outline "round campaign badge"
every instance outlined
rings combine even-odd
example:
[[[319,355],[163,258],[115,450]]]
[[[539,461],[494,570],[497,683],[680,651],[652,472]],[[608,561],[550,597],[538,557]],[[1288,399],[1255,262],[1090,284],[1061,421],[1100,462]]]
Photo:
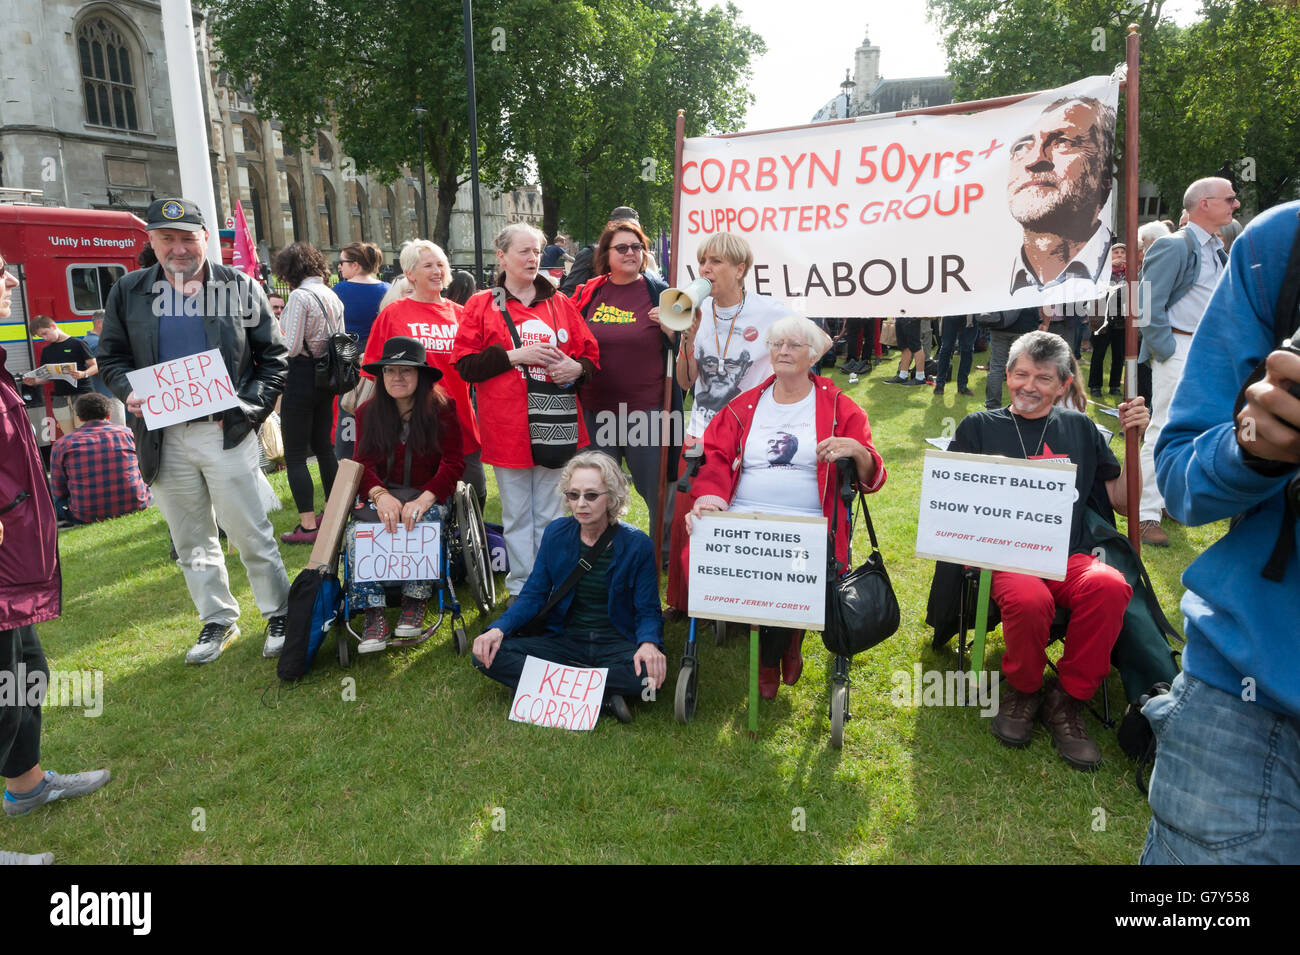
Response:
[[[758,337],[758,329],[753,326],[748,326],[743,331],[743,337],[746,342],[754,342]]]
[[[180,203],[173,200],[170,200],[163,205],[161,212],[164,218],[171,220],[176,220],[182,218],[185,214],[184,209]]]
[[[557,332],[557,337],[560,343],[567,343],[569,336],[567,329],[561,328]]]

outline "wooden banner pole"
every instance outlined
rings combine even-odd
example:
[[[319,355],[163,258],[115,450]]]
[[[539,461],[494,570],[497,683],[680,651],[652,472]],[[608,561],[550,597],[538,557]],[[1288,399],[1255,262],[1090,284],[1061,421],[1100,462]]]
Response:
[[[1127,301],[1125,335],[1125,398],[1130,401],[1138,395],[1138,337],[1137,318],[1139,301],[1138,286],[1138,238],[1139,80],[1139,40],[1136,24],[1130,24],[1126,42],[1126,132],[1124,158],[1126,271]],[[1124,429],[1125,465],[1129,539],[1139,554],[1141,550],[1140,505],[1142,490],[1142,475],[1136,429]]]

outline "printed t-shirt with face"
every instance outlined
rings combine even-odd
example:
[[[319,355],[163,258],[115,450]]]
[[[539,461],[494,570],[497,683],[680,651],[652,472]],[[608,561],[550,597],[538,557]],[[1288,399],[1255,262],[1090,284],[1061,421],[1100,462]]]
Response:
[[[712,296],[702,302],[702,318],[694,343],[698,374],[693,390],[693,405],[687,432],[692,438],[700,438],[715,414],[738,395],[761,384],[772,374],[771,357],[765,341],[767,328],[790,313],[783,303],[773,297],[747,292],[738,307],[718,308],[715,322]]]
[[[643,411],[661,405],[665,367],[663,355],[664,338],[657,324],[648,317],[653,304],[645,280],[639,276],[632,282],[620,286],[608,280],[597,290],[586,310],[587,323],[599,346],[601,371],[579,392],[583,407],[587,412],[618,411],[620,403],[626,403],[629,411]]]
[[[790,404],[777,403],[770,388],[760,396],[745,445],[741,474],[730,510],[822,516],[817,480],[815,389],[800,401]]]
[[[532,314],[521,324],[515,322],[521,346],[525,347],[532,344],[547,343],[564,350],[561,346],[569,340],[569,331],[561,325],[558,317],[554,312],[554,304],[549,299],[539,305],[540,316]],[[544,365],[527,365],[527,374],[535,381],[550,383],[551,379]]]
[[[480,434],[468,386],[460,377],[451,361],[452,349],[463,312],[463,306],[445,299],[436,303],[419,302],[410,297],[394,301],[376,317],[366,343],[363,364],[379,360],[382,356],[384,343],[394,336],[411,337],[425,346],[427,365],[444,372],[439,384],[456,403],[457,418],[461,427],[463,452],[468,455],[480,450]]]
[[[1070,532],[1070,554],[1089,553],[1096,544],[1087,531],[1084,510],[1096,485],[1118,478],[1120,465],[1089,417],[1079,412],[1057,407],[1041,419],[1024,419],[1005,408],[972,414],[960,422],[949,451],[1000,455],[1013,458],[1035,460],[1068,460],[1076,465],[1076,492]]]

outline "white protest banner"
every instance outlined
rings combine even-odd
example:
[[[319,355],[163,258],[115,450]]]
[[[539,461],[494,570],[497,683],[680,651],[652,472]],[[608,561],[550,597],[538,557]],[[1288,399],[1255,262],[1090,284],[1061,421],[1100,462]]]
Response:
[[[433,522],[415,524],[410,532],[400,522],[391,534],[381,523],[358,523],[355,535],[355,561],[353,572],[357,581],[417,581],[438,579],[440,575],[440,524]]]
[[[205,352],[127,372],[128,379],[137,398],[141,399],[144,418],[148,431],[206,416],[226,409],[239,407],[239,401],[220,351],[213,349]]]
[[[917,557],[1029,574],[1058,581],[1066,577],[1073,507],[1076,497],[1075,479],[1076,465],[1067,461],[1013,459],[1000,456],[936,451],[925,454],[916,547]]]
[[[824,626],[827,550],[827,523],[826,518],[727,512],[711,512],[696,520],[690,538],[689,615],[696,617],[737,622],[753,626],[766,625],[821,630]]]
[[[1108,289],[1113,199],[1111,169],[1118,85],[1106,77],[1093,77],[1007,105],[967,115],[884,115],[781,131],[685,139],[680,177],[681,199],[674,286],[684,288],[697,274],[697,247],[716,232],[732,232],[749,242],[756,258],[745,283],[752,291],[784,300],[793,310],[819,316],[937,316],[1096,299]]]
[[[599,718],[608,668],[579,668],[553,663],[530,655],[526,658],[509,715],[509,720],[547,727],[575,730],[592,730]]]

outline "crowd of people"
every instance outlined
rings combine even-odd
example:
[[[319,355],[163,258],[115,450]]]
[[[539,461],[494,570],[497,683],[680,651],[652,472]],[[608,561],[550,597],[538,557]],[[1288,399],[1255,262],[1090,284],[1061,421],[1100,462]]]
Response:
[[[660,324],[658,297],[665,287],[634,209],[617,207],[598,240],[573,259],[529,224],[510,224],[495,239],[497,274],[492,288],[467,290],[436,243],[415,239],[400,250],[401,276],[390,285],[376,278],[383,254],[364,242],[342,248],[333,289],[325,256],[304,242],[278,253],[273,271],[292,290],[277,302],[245,275],[206,258],[207,223],[193,202],[166,198],[151,205],[146,224],[155,263],[120,279],[109,293],[94,349],[39,320],[32,327],[74,371],[54,389],[61,430],[46,491],[10,380],[0,375],[7,419],[1,465],[30,487],[25,509],[0,512],[5,526],[28,519],[38,559],[12,560],[13,534],[0,537],[0,641],[4,666],[44,664],[32,625],[59,614],[58,565],[49,539],[56,513],[69,524],[102,520],[156,504],[166,521],[201,627],[186,662],[212,663],[240,633],[217,526],[236,544],[266,628],[264,657],[284,648],[289,585],[279,546],[258,493],[255,431],[278,404],[297,523],[283,543],[313,544],[319,524],[309,452],[327,498],[343,456],[364,468],[346,548],[367,521],[388,528],[434,519],[462,479],[486,500],[485,464],[493,467],[509,564],[506,610],[473,641],[474,666],[513,688],[530,653],[567,665],[609,668],[605,706],[621,723],[631,719],[630,703],[666,681],[663,624],[687,611],[688,546],[697,519],[727,509],[832,518],[837,460],[850,459],[856,488],[877,493],[887,477],[863,406],[819,369],[837,358],[825,323],[793,315],[776,299],[746,289],[755,256],[742,236],[716,232],[697,248],[698,270],[712,288],[681,333]],[[1003,619],[1005,696],[990,729],[1005,746],[1027,746],[1040,719],[1069,766],[1094,770],[1102,759],[1081,712],[1105,677],[1132,588],[1094,553],[1083,509],[1137,516],[1145,543],[1167,545],[1162,516],[1200,522],[1247,511],[1226,541],[1236,558],[1209,551],[1189,570],[1187,671],[1153,711],[1161,746],[1153,784],[1149,858],[1205,858],[1205,845],[1183,812],[1205,777],[1210,735],[1165,746],[1184,699],[1200,721],[1235,720],[1224,764],[1239,772],[1254,752],[1236,740],[1285,729],[1292,773],[1284,826],[1296,827],[1300,648],[1221,623],[1252,618],[1249,609],[1210,580],[1234,559],[1250,565],[1278,541],[1255,595],[1300,614],[1294,546],[1300,403],[1286,385],[1300,380],[1300,357],[1276,348],[1272,311],[1296,209],[1274,210],[1244,232],[1230,268],[1221,237],[1238,205],[1228,180],[1202,179],[1186,190],[1184,228],[1144,227],[1139,258],[1153,301],[1141,334],[1151,387],[1132,382],[1117,409],[1121,430],[1144,435],[1142,501],[1128,501],[1122,467],[1083,410],[1101,395],[1110,350],[1109,395],[1121,398],[1125,276],[1122,246],[1108,246],[1112,290],[1087,308],[1032,305],[1000,312],[896,320],[897,384],[969,387],[977,337],[989,349],[985,405],[960,422],[951,450],[1027,459],[1068,458],[1077,468],[1067,576],[1061,582],[996,571],[991,590]],[[218,347],[239,397],[238,407],[150,432],[127,373]],[[36,808],[47,785],[67,797],[93,791],[109,777],[41,774],[36,756],[40,713],[5,710],[0,743],[6,810]],[[406,582],[395,628],[380,585],[352,581],[352,602],[365,616],[360,651],[376,652],[423,629],[432,581]],[[316,360],[340,331],[358,336],[366,374],[350,412],[316,381]],[[763,626],[758,687],[767,700],[801,677],[803,632]],[[682,441],[668,455],[686,481],[659,507],[661,430],[629,423],[659,409],[690,407]],[[867,317],[845,323],[848,385],[871,366],[881,322]],[[1057,607],[1073,611],[1057,675],[1044,682],[1049,626]],[[650,513],[649,534],[624,522],[630,495],[622,464]],[[1257,680],[1263,711],[1220,698],[1239,693],[1241,674]],[[1077,363],[1086,326],[1094,349],[1087,392]],[[847,527],[835,535],[841,566],[850,566]],[[134,433],[113,421],[115,400],[134,418]],[[213,299],[202,294],[214,281],[241,293]],[[1238,315],[1260,326],[1234,332],[1225,323]],[[666,608],[659,602],[658,569],[667,566]],[[1202,336],[1197,326],[1217,316],[1226,322]],[[1198,389],[1177,387],[1193,372]]]

